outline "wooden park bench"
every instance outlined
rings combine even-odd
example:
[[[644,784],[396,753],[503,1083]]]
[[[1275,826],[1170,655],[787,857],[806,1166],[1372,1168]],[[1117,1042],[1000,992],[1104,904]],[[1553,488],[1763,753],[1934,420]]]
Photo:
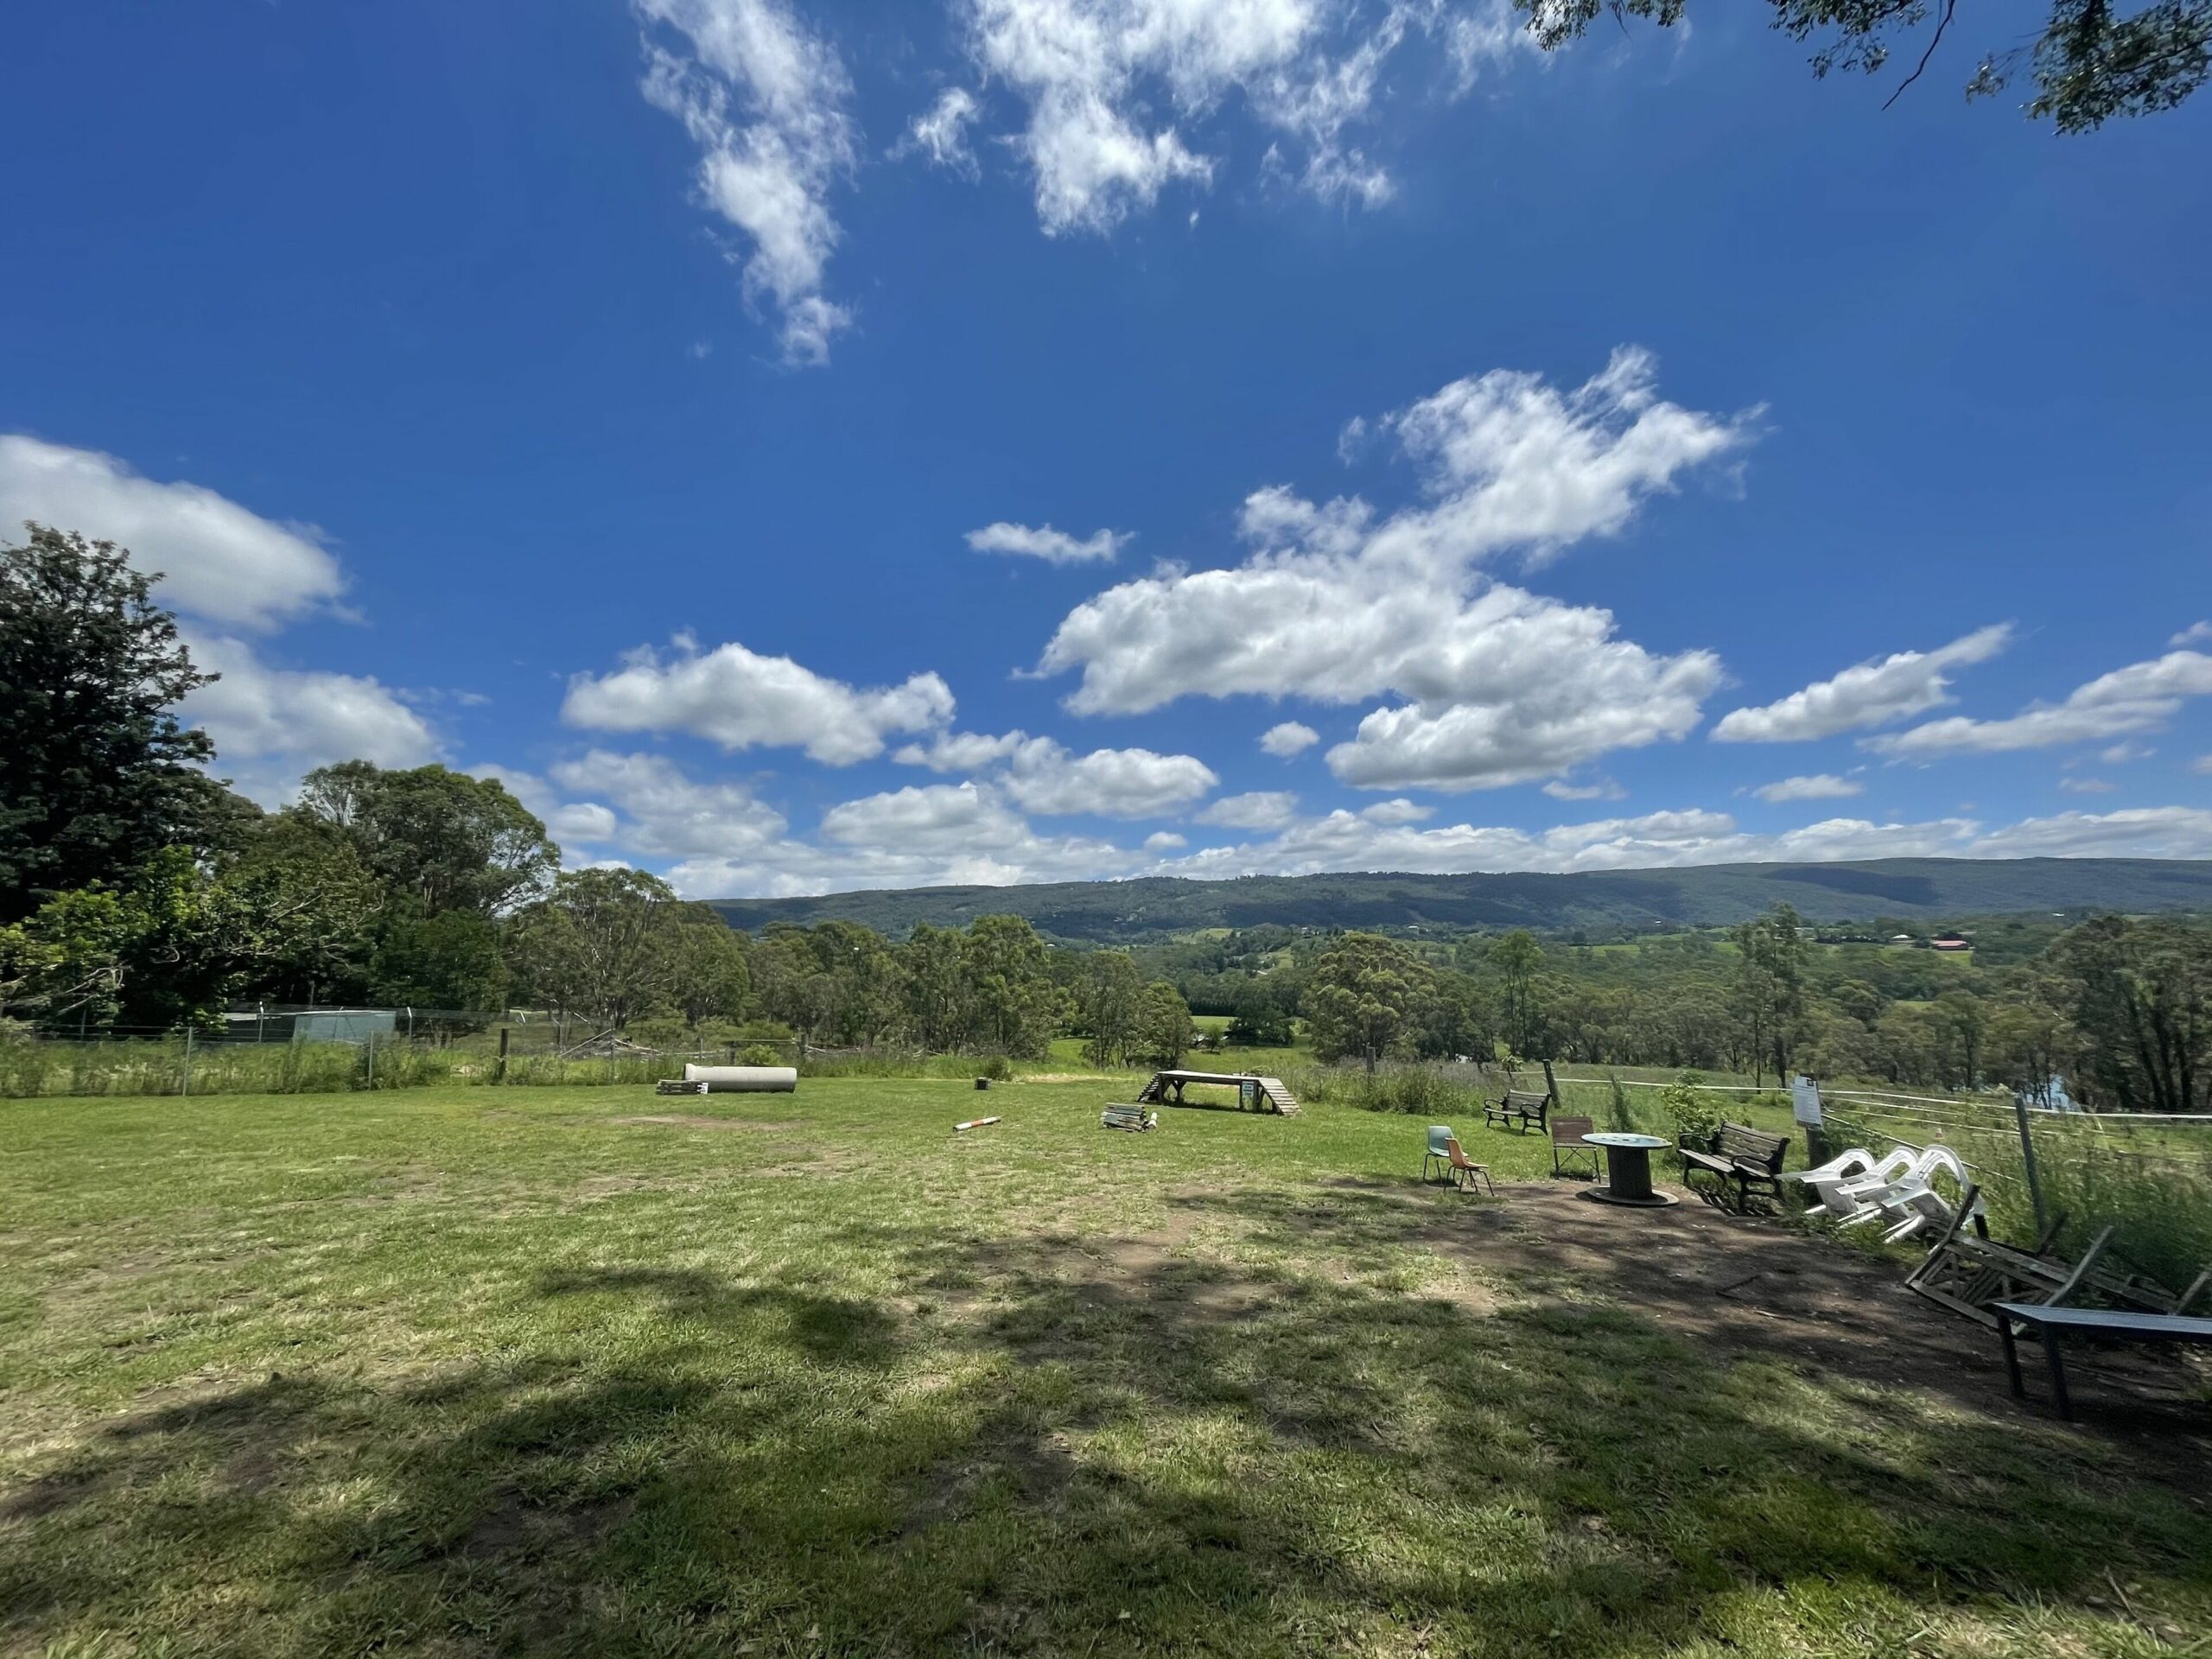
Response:
[[[1501,1100],[1485,1103],[1484,1118],[1486,1126],[1511,1127],[1524,1132],[1531,1126],[1541,1130],[1547,1129],[1552,1099],[1548,1092],[1510,1090]]]
[[[1683,1144],[1679,1149],[1684,1169],[1684,1184],[1709,1203],[1723,1204],[1733,1192],[1738,1207],[1747,1206],[1753,1190],[1779,1198],[1781,1169],[1789,1143],[1787,1138],[1741,1125],[1723,1122],[1703,1149]],[[1703,1186],[1693,1178],[1700,1174],[1709,1179]]]

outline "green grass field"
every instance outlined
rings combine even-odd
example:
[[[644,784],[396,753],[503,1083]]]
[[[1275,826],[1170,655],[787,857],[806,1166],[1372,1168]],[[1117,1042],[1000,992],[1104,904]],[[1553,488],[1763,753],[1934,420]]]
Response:
[[[1855,1375],[1713,1342],[1613,1289],[1602,1256],[1562,1272],[1483,1227],[1514,1208],[1416,1184],[1420,1122],[1318,1106],[1294,1121],[1179,1110],[1145,1137],[1097,1128],[1108,1084],[809,1080],[798,1096],[661,1101],[642,1089],[424,1090],[373,1095],[9,1102],[0,1118],[0,1652],[61,1656],[405,1653],[1717,1655],[2139,1656],[2212,1652],[2212,1529],[2201,1484],[2123,1436],[2068,1429],[2001,1400],[1898,1382],[1878,1357]],[[1460,1126],[1503,1181],[1548,1169],[1544,1142]],[[957,1136],[953,1121],[988,1110],[1003,1122]]]

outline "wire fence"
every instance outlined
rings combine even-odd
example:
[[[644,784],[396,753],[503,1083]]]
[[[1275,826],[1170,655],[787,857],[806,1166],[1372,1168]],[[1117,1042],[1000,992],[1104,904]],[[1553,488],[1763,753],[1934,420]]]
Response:
[[[2079,1249],[2096,1230],[2112,1225],[2116,1249],[2144,1270],[2175,1286],[2187,1284],[2212,1260],[2212,1122],[2207,1120],[2055,1111],[1991,1096],[1941,1097],[1847,1088],[1821,1089],[1822,1135],[1831,1147],[1863,1147],[1878,1156],[1894,1147],[1948,1147],[1982,1190],[1993,1229],[2016,1239],[2032,1239],[2056,1224],[2061,1249]]]
[[[622,1027],[556,1010],[337,1007],[258,1003],[188,1027],[0,1027],[0,1097],[161,1096],[336,1092],[442,1085],[641,1084],[681,1076],[687,1063],[794,1065],[806,1076],[1008,1077],[1012,1070],[1005,1058],[887,1046],[836,1047],[812,1044],[781,1027],[710,1021],[694,1028],[672,1020],[635,1020]]]
[[[836,1052],[810,1052],[785,1031],[741,1028],[686,1029],[668,1022],[647,1022],[624,1028],[554,1011],[333,1007],[259,1004],[188,1027],[33,1027],[0,1033],[0,1097],[330,1092],[439,1084],[650,1083],[680,1075],[685,1063],[837,1064]]]

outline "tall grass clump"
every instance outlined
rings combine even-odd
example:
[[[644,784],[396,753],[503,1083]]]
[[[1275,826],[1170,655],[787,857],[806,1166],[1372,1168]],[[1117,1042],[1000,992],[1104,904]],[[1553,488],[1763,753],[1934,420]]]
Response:
[[[36,1040],[19,1036],[0,1041],[0,1094],[10,1097],[137,1096],[277,1094],[341,1091],[363,1086],[365,1079],[363,1050],[346,1044],[238,1045],[194,1041],[188,1051],[181,1035],[79,1041]]]
[[[2212,1264],[2212,1159],[2192,1150],[2147,1151],[2121,1144],[2120,1132],[2100,1128],[2091,1120],[2039,1121],[2031,1128],[2046,1215],[2065,1217],[2056,1248],[2072,1258],[2107,1225],[2114,1229],[2107,1252],[2177,1292]],[[1996,1236],[2018,1241],[2032,1240],[2040,1233],[2017,1133],[1994,1127],[1947,1130],[1942,1140],[1973,1167]]]
[[[1427,1116],[1439,1119],[1452,1114],[1478,1114],[1482,1109],[1486,1076],[1478,1066],[1442,1066],[1413,1064],[1381,1065],[1371,1072],[1357,1065],[1300,1067],[1287,1082],[1300,1100],[1351,1106],[1370,1111]]]
[[[988,1077],[996,1082],[1014,1077],[1016,1068],[1004,1056],[951,1053],[930,1054],[916,1051],[874,1050],[858,1052],[835,1054],[810,1054],[798,1065],[801,1075],[807,1077],[944,1078]],[[788,1057],[777,1063],[791,1064]]]
[[[686,1060],[685,1056],[657,1054],[565,1058],[551,1054],[511,1056],[503,1079],[496,1077],[496,1063],[483,1067],[481,1075],[467,1080],[484,1083],[500,1081],[514,1086],[595,1086],[650,1085],[664,1079],[682,1077]]]

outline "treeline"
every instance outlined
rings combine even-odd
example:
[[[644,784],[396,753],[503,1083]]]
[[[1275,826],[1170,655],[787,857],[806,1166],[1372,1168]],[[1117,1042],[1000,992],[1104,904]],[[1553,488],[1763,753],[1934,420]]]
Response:
[[[2212,1112],[2212,926],[2201,920],[2100,917],[2057,933],[2041,951],[1990,969],[1926,951],[1816,944],[1789,906],[1732,930],[1600,951],[1543,942],[1523,931],[1424,951],[1376,936],[1349,935],[1318,948],[1304,974],[1301,1005],[1319,1058],[1514,1055],[1591,1065],[1728,1071],[1781,1080],[1795,1073],[1952,1090],[2006,1086],[2048,1103],[2061,1087],[2078,1103],[2101,1109],[2167,1113]]]
[[[808,1045],[1041,1058],[1056,1036],[1075,1035],[1098,1065],[1172,1063],[1193,1044],[1192,1007],[1230,1016],[1230,1042],[1287,1045],[1302,1027],[1322,1060],[1505,1057],[1787,1076],[1793,1072],[1957,1089],[1998,1084],[2048,1096],[2056,1079],[2088,1105],[2159,1113],[2212,1110],[2212,936],[2202,922],[2099,918],[2063,930],[2011,921],[1993,928],[1983,962],[1815,939],[1786,903],[1740,926],[1603,947],[1539,939],[1527,931],[1410,941],[1268,925],[1129,950],[1059,947],[1017,915],[986,916],[959,930],[918,924],[899,942],[851,920],[769,924],[750,938],[648,874],[623,868],[565,869],[544,825],[499,784],[435,766],[395,771],[354,760],[310,772],[295,804],[269,814],[211,779],[212,747],[173,711],[204,677],[119,549],[34,526],[25,546],[0,548],[0,1019],[65,1032],[171,1030],[252,1001],[461,1010],[539,1009],[618,1032],[665,1020],[696,1033],[771,1027]]]
[[[0,930],[0,1012],[49,1030],[83,1033],[164,1029],[214,1020],[226,1007],[257,1001],[486,1012],[522,1007],[620,1033],[648,1021],[677,1022],[689,1032],[765,1027],[794,1034],[803,1046],[882,1047],[1039,1058],[1063,1030],[1078,1031],[1100,1064],[1172,1060],[1191,1045],[1192,1021],[1173,985],[1142,981],[1126,953],[1054,950],[1021,918],[983,917],[963,931],[921,927],[900,944],[851,923],[771,927],[757,940],[730,930],[709,906],[683,902],[658,876],[622,868],[564,871],[544,827],[499,785],[436,766],[389,771],[357,760],[310,772],[296,804],[266,816],[243,805],[223,816],[221,835],[161,848],[132,867],[62,893],[8,894],[22,918]]]

